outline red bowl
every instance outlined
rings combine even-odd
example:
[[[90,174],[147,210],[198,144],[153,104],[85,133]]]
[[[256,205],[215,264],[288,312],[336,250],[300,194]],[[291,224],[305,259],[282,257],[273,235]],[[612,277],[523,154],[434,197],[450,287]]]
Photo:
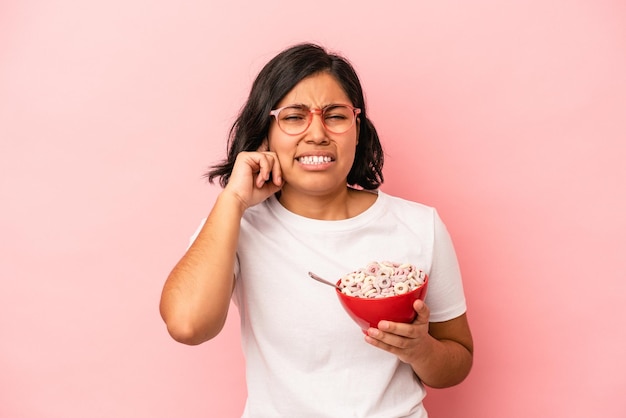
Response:
[[[415,319],[416,314],[413,308],[413,304],[417,299],[424,300],[426,294],[428,282],[428,276],[426,275],[424,282],[421,286],[407,293],[383,298],[364,298],[349,296],[336,289],[337,295],[342,305],[351,318],[360,326],[364,333],[369,328],[378,326],[379,321],[384,320],[395,322],[410,323]],[[340,279],[337,283],[338,287],[341,281]]]

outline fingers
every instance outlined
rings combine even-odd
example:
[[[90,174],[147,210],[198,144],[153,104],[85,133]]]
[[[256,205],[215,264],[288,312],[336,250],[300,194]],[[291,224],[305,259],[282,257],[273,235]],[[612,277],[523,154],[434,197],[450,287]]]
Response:
[[[267,161],[260,160],[260,169],[256,181],[257,188],[263,187],[264,184],[271,179],[274,184],[279,187],[282,186],[282,178],[280,166],[278,159],[275,153],[270,151],[268,139],[266,137],[256,151],[262,154],[266,157]]]
[[[267,182],[271,180],[273,184],[279,187],[282,185],[282,177],[280,165],[276,154],[268,151],[258,153],[259,157],[257,162],[259,166],[259,171],[256,178],[255,183],[258,188],[262,188],[265,184]]]
[[[421,300],[416,300],[413,305],[414,310],[417,314],[417,316],[413,323],[424,324],[428,324],[430,316],[430,311],[427,305]]]
[[[253,151],[251,152],[240,152],[237,157],[227,185],[226,189],[237,195],[242,202],[248,207],[253,206],[263,201],[281,189],[283,185],[282,173],[278,158],[275,153],[267,151],[263,152]]]
[[[282,177],[279,163],[276,154],[269,149],[269,142],[266,137],[256,151],[266,157],[260,160],[259,159],[260,169],[256,179],[256,185],[260,188],[271,179],[274,185],[279,187],[282,186]]]
[[[378,330],[386,333],[390,333],[410,338],[414,337],[415,326],[428,326],[429,323],[430,313],[428,306],[421,300],[416,300],[412,306],[416,313],[416,317],[411,324],[400,323],[384,320],[379,322],[378,326]]]
[[[367,330],[366,341],[371,344],[384,350],[397,354],[413,346],[421,339],[427,336],[428,332],[430,312],[428,307],[422,300],[418,300],[412,305],[417,315],[415,319],[412,323],[401,323],[383,320],[377,324],[377,328],[371,328]]]

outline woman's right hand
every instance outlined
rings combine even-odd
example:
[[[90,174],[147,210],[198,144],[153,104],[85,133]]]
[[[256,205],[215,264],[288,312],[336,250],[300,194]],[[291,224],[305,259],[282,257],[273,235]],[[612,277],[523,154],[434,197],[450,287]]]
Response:
[[[267,151],[262,148],[255,152],[242,152],[238,154],[230,177],[227,185],[224,191],[232,193],[241,201],[242,205],[246,208],[253,206],[263,201],[281,189],[283,183],[281,170],[277,155],[273,152]]]

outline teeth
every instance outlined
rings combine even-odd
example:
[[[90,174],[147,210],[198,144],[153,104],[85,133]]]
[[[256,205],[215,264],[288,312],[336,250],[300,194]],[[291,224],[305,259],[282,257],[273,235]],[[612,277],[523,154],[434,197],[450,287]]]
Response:
[[[303,156],[298,159],[300,163],[307,164],[319,164],[331,162],[332,160],[330,157],[326,156]]]

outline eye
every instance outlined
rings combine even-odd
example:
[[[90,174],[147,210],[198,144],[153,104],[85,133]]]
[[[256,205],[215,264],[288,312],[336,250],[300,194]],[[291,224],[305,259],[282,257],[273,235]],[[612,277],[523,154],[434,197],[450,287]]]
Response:
[[[324,116],[325,120],[330,121],[341,121],[346,120],[351,118],[351,111],[348,107],[339,105],[334,105],[336,106],[331,106],[327,107],[324,111]]]
[[[280,118],[282,121],[296,123],[294,122],[306,121],[308,116],[308,112],[304,109],[300,107],[290,107],[283,109],[280,113]]]
[[[347,119],[347,116],[345,114],[337,113],[328,113],[325,115],[325,119],[330,120],[342,120]]]
[[[288,121],[292,121],[305,119],[304,115],[295,113],[291,113],[289,114],[285,114],[282,118],[282,120]]]

